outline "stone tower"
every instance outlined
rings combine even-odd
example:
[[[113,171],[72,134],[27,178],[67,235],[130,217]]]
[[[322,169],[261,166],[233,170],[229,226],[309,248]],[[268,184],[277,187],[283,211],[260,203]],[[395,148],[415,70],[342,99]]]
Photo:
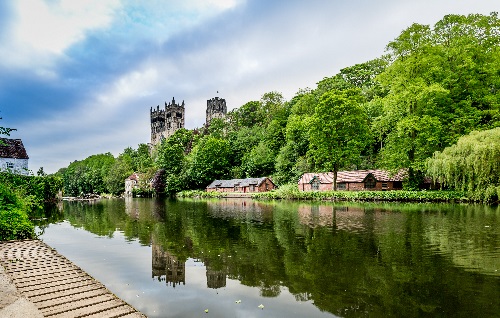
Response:
[[[206,120],[206,124],[208,127],[212,119],[217,118],[224,119],[227,113],[227,111],[226,100],[218,97],[214,97],[214,98],[207,100]]]
[[[185,105],[184,101],[180,105],[176,103],[173,97],[172,100],[168,105],[165,101],[165,109],[160,109],[159,104],[156,109],[156,110],[151,107],[150,111],[151,127],[151,143],[153,146],[158,144],[164,139],[166,139],[172,135],[173,135],[175,131],[181,128],[184,128],[185,120]]]

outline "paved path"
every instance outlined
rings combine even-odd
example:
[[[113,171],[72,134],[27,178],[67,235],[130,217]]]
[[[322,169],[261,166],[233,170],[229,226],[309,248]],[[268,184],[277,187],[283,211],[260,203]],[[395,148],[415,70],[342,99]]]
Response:
[[[144,318],[145,316],[114,295],[101,284],[70,261],[42,242],[37,240],[20,241],[0,242],[0,317],[91,317],[133,317]]]

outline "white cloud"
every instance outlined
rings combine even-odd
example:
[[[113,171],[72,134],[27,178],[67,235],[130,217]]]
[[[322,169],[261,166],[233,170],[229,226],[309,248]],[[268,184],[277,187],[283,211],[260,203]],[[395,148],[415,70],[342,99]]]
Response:
[[[53,1],[35,0],[17,0],[14,4],[14,16],[5,42],[0,45],[0,58],[5,67],[27,69],[34,69],[35,73],[45,78],[47,74],[54,77],[50,70],[55,59],[62,56],[65,50],[72,45],[84,39],[87,31],[107,27],[112,21],[114,12],[120,5],[120,0],[90,0],[86,1],[64,0]]]

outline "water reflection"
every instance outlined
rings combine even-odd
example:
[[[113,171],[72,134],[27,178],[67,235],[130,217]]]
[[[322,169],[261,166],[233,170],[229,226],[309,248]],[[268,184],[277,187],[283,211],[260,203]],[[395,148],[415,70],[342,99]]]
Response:
[[[495,316],[500,310],[500,252],[500,211],[498,207],[456,205],[364,204],[323,204],[288,202],[260,202],[244,199],[167,201],[151,199],[111,200],[92,205],[64,203],[64,218],[76,228],[82,228],[97,235],[111,238],[119,231],[129,241],[137,240],[145,246],[151,246],[151,261],[148,275],[164,289],[189,291],[193,296],[201,292],[198,288],[199,276],[191,276],[203,269],[206,282],[204,289],[236,296],[244,286],[258,291],[259,302],[268,301],[281,314],[273,316],[318,316],[333,315],[345,317],[369,316],[374,317],[399,316],[415,317],[424,315],[443,316]],[[246,317],[227,304],[220,306],[229,311],[219,316]],[[293,313],[301,303],[309,305],[300,308],[300,315]],[[283,301],[291,295],[295,302]]]

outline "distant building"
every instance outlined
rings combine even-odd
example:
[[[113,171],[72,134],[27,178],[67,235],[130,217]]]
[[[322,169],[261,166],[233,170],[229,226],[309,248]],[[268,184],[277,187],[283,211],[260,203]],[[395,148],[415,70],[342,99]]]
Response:
[[[215,191],[222,192],[240,192],[245,193],[260,192],[264,192],[272,190],[276,188],[276,185],[267,177],[260,178],[235,179],[229,180],[215,180],[205,188],[207,192]]]
[[[403,180],[406,176],[407,172],[403,170],[392,176],[388,171],[382,170],[354,170],[352,171],[337,171],[337,190],[355,191],[368,190],[401,190]],[[333,190],[333,172],[328,172],[326,173],[307,173],[303,174],[298,183],[299,190],[304,191],[322,191]]]
[[[21,139],[14,139],[0,138],[0,171],[9,171],[17,174],[28,175],[28,162],[29,158],[26,151]]]
[[[125,196],[132,196],[133,194],[133,190],[139,188],[139,175],[136,173],[134,173],[126,179],[125,180]]]
[[[215,118],[224,119],[227,113],[227,111],[226,100],[218,97],[214,97],[214,98],[207,100],[206,119],[206,126],[210,125],[211,120]]]
[[[155,110],[152,106],[150,110],[151,134],[151,145],[155,146],[159,143],[164,139],[166,139],[175,133],[175,131],[179,129],[184,128],[185,122],[185,105],[184,100],[181,105],[176,103],[174,97],[168,105],[165,101],[165,108],[161,110],[159,104]]]

